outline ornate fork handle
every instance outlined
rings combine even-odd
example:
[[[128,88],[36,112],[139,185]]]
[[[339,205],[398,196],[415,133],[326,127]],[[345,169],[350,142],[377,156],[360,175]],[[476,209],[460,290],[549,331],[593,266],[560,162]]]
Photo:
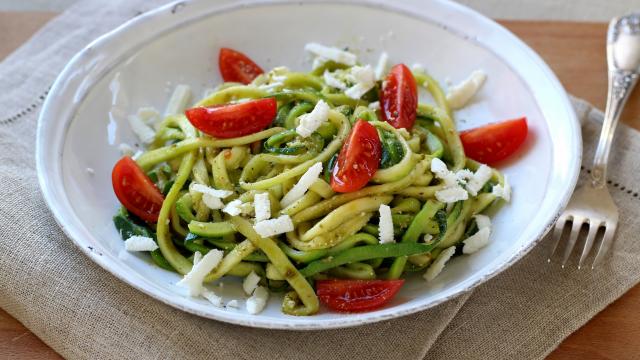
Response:
[[[591,185],[597,189],[606,185],[607,165],[614,133],[624,106],[635,85],[640,77],[640,70],[637,65],[640,61],[640,53],[632,51],[621,51],[620,47],[626,47],[634,44],[620,44],[621,37],[638,37],[640,42],[640,15],[635,14],[612,20],[613,24],[610,28],[607,44],[608,76],[608,95],[603,124],[595,156],[593,168],[591,174],[592,179]]]

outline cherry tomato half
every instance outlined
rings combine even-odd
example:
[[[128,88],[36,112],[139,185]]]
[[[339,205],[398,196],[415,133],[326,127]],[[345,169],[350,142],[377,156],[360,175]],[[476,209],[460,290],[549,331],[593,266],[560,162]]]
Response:
[[[117,162],[112,171],[112,183],[115,194],[124,207],[129,211],[144,220],[150,222],[157,222],[160,211],[164,198],[161,192],[131,157],[125,156]]]
[[[392,280],[362,280],[332,279],[330,280],[320,280],[316,281],[317,294],[321,302],[333,310],[343,312],[363,312],[378,309],[390,301],[400,289],[404,283],[404,279]]]
[[[227,48],[222,48],[219,53],[219,66],[220,72],[225,82],[239,82],[245,84],[249,84],[251,81],[264,72],[259,66],[243,53]]]
[[[418,98],[417,93],[417,87],[413,75],[407,66],[403,64],[398,64],[392,68],[384,83],[380,100],[383,119],[396,128],[402,128],[411,129],[415,122],[416,118]]]
[[[381,143],[377,131],[374,126],[360,118],[356,123],[351,131],[340,152],[335,165],[332,171],[331,182],[331,186],[335,192],[352,192],[364,187],[373,176],[378,169],[381,155]]]
[[[490,165],[498,162],[510,156],[522,145],[526,138],[528,133],[528,129],[526,117],[490,124],[477,128],[464,131],[460,133],[460,138],[463,144],[466,155],[476,161]]]
[[[188,109],[185,113],[189,121],[198,129],[209,135],[220,138],[230,138],[247,135],[260,131],[267,127],[275,118],[277,111],[277,101],[273,98],[265,98],[241,103],[224,105],[211,107],[199,107]]]

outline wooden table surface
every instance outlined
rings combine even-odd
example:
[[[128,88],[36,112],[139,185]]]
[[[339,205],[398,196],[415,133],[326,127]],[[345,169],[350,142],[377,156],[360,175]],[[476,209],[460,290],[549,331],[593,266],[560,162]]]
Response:
[[[568,92],[586,99],[601,108],[605,107],[606,83],[605,41],[606,24],[597,23],[548,22],[526,21],[500,21],[508,28],[525,41],[543,57],[559,77]],[[599,314],[583,327],[569,337],[549,356],[548,360],[599,359],[640,359],[640,284]],[[0,308],[0,359],[60,359],[55,352],[8,314]],[[2,59],[29,37],[55,14],[38,12],[12,13],[0,13],[0,59]],[[624,122],[640,130],[640,91],[635,91],[623,116]]]

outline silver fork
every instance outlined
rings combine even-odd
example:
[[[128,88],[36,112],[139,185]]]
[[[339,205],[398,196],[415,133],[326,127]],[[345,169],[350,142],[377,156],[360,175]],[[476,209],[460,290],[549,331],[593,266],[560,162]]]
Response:
[[[583,225],[588,225],[588,232],[577,267],[582,267],[592,248],[599,229],[604,227],[604,234],[597,254],[591,268],[601,262],[613,242],[619,216],[618,210],[607,188],[606,180],[608,159],[615,130],[624,106],[640,75],[640,13],[613,19],[609,25],[607,38],[608,96],[604,119],[592,169],[590,182],[577,189],[568,205],[557,221],[554,231],[555,242],[550,255],[549,262],[557,249],[565,227],[572,223],[568,241],[565,247],[562,262],[563,269],[574,248]]]

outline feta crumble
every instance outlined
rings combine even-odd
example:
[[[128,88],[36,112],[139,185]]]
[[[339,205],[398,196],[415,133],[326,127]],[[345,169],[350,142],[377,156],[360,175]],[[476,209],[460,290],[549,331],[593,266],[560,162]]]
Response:
[[[431,170],[437,178],[443,180],[444,188],[435,192],[436,200],[446,203],[451,203],[462,200],[468,199],[468,194],[466,190],[459,185],[459,178],[465,174],[463,173],[459,176],[448,170],[446,164],[438,158],[434,158],[431,162]]]
[[[258,286],[259,283],[261,279],[253,270],[244,280],[242,286],[244,291],[247,295],[251,295]]]
[[[223,307],[223,299],[212,291],[208,289],[204,288],[203,289],[201,295],[206,299],[212,304],[217,307]]]
[[[154,130],[149,126],[142,121],[137,115],[131,115],[127,117],[132,130],[136,135],[143,143],[147,144],[151,143],[154,139],[156,134]]]
[[[201,294],[204,288],[203,283],[204,278],[217,266],[222,259],[224,253],[221,251],[216,249],[212,249],[205,255],[202,258],[197,264],[193,265],[192,269],[175,285],[187,288],[190,296],[197,296]]]
[[[234,299],[227,302],[226,307],[235,308],[239,308],[239,304],[238,300]]]
[[[197,265],[196,264],[201,261],[202,257],[202,253],[198,251],[196,251],[193,256],[193,265]]]
[[[492,176],[492,172],[491,168],[486,165],[482,164],[468,181],[467,180],[466,187],[467,191],[473,196],[476,196],[477,194],[491,177]]]
[[[326,70],[325,71],[323,75],[323,78],[326,84],[334,88],[342,90],[346,90],[347,89],[347,85],[341,80],[336,77],[334,73],[328,72],[330,71]]]
[[[356,55],[346,51],[333,47],[329,47],[316,43],[309,43],[305,45],[305,50],[310,52],[319,57],[325,59],[334,60],[332,61],[350,66],[356,65]]]
[[[223,209],[225,206],[221,200],[233,194],[233,192],[228,190],[220,190],[201,184],[193,183],[189,186],[191,191],[198,192],[203,194],[202,200],[206,206],[212,209]]]
[[[504,186],[499,184],[492,187],[492,194],[503,199],[508,202],[510,201],[511,193],[511,187],[507,179],[506,175],[505,174],[504,181]]]
[[[243,203],[241,200],[237,199],[226,204],[222,210],[224,212],[232,216],[235,216],[239,215],[243,212],[241,206]]]
[[[255,215],[256,222],[267,220],[271,217],[271,206],[270,201],[269,194],[265,192],[266,193],[260,193],[255,195],[254,199],[254,203]]]
[[[182,114],[188,105],[191,100],[192,93],[190,87],[186,85],[177,85],[173,93],[165,110],[165,116],[173,115]]]
[[[491,223],[489,217],[482,215],[476,215],[474,217],[479,230],[474,234],[469,237],[463,241],[464,246],[462,250],[464,254],[471,254],[476,252],[487,245],[488,245],[490,237]]]
[[[391,243],[395,242],[394,237],[394,230],[391,212],[389,205],[381,204],[379,208],[379,243]]]
[[[433,262],[429,267],[423,276],[425,280],[430,281],[434,280],[441,272],[446,264],[449,260],[455,253],[455,246],[451,246],[443,250]]]
[[[425,234],[423,238],[423,242],[426,243],[428,243],[432,241],[433,239],[433,235],[429,234]]]
[[[381,108],[380,103],[379,101],[375,101],[368,104],[368,108],[372,110],[379,110]]]
[[[330,109],[328,104],[322,100],[317,102],[314,108],[310,113],[304,114],[299,117],[299,124],[296,128],[296,132],[302,137],[304,138],[308,137],[315,131],[325,122],[328,120],[329,112]]]
[[[289,215],[282,215],[275,219],[265,220],[258,222],[253,226],[255,230],[260,236],[265,238],[292,231],[294,230],[294,225]]]
[[[153,251],[159,248],[156,242],[152,238],[143,236],[130,236],[125,242],[125,249],[128,251]]]
[[[91,175],[95,175],[95,170],[93,168],[89,167],[88,167],[85,169],[88,174]]]
[[[288,206],[294,202],[302,197],[308,190],[311,185],[318,179],[321,172],[322,172],[323,166],[321,162],[318,162],[313,165],[301,176],[299,180],[287,194],[285,194],[280,203],[283,208]]]
[[[457,85],[451,87],[446,97],[448,103],[452,109],[459,109],[465,106],[478,91],[485,81],[487,76],[485,72],[481,70],[474,70],[469,77]]]
[[[377,64],[375,70],[375,76],[376,80],[382,80],[382,79],[387,71],[389,58],[387,52],[382,52],[380,56]]]
[[[254,315],[259,313],[265,309],[269,296],[269,292],[264,286],[258,286],[255,290],[250,298],[246,302],[246,308],[249,313]]]
[[[459,201],[468,199],[468,194],[466,190],[459,186],[454,187],[447,187],[441,190],[436,191],[435,196],[438,201],[445,203],[453,203]]]
[[[357,66],[353,66],[350,71],[349,78],[356,84],[346,90],[344,94],[353,99],[359,99],[370,90],[375,86],[376,77],[374,72],[370,65],[363,66],[365,67]]]

